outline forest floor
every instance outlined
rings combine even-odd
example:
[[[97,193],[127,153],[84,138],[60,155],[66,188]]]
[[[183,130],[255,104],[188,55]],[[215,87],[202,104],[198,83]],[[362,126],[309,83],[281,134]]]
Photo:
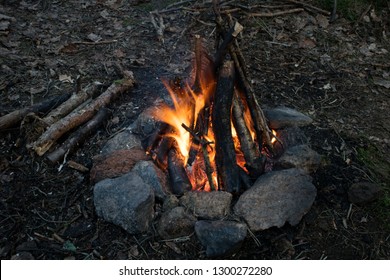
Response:
[[[228,1],[235,10],[231,15],[245,27],[239,40],[247,61],[252,84],[262,107],[289,106],[310,116],[315,122],[304,130],[311,147],[323,157],[322,165],[313,176],[318,193],[312,208],[296,228],[288,225],[255,233],[246,239],[240,251],[225,258],[234,259],[390,259],[390,253],[390,100],[390,8],[368,9],[352,22],[340,16],[332,23],[319,11],[307,8],[295,13],[261,17],[250,13],[272,13],[300,8],[288,1],[266,1],[249,12],[245,8],[260,1]],[[78,151],[68,157],[90,168],[94,157],[108,139],[131,124],[141,112],[157,99],[168,95],[159,78],[187,77],[193,57],[193,41],[195,33],[201,35],[208,49],[213,53],[215,41],[215,24],[212,6],[201,1],[189,1],[175,6],[173,1],[143,1],[71,0],[67,1],[3,0],[0,5],[0,116],[65,92],[74,92],[78,75],[83,87],[96,81],[108,85],[120,78],[116,71],[116,64],[134,72],[138,86],[109,105],[113,115],[105,127],[92,136]],[[204,249],[193,234],[187,240],[161,241],[154,227],[149,232],[139,235],[130,235],[122,229],[98,218],[94,210],[92,186],[88,174],[66,167],[58,172],[58,165],[52,165],[25,148],[23,129],[16,127],[0,132],[0,259],[21,258],[48,259],[205,259]],[[376,201],[362,205],[351,204],[348,199],[348,191],[351,185],[359,182],[370,182],[382,187],[382,194]],[[163,35],[159,37],[151,21],[150,11],[160,11],[165,27]]]

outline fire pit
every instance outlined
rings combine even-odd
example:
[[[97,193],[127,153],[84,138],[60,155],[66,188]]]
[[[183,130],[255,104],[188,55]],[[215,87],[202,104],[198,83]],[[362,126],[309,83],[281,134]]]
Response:
[[[311,123],[310,118],[292,109],[283,107],[265,110],[261,109],[250,85],[244,60],[236,39],[243,26],[230,22],[229,29],[224,28],[220,16],[216,12],[222,41],[213,58],[204,49],[200,35],[195,37],[195,51],[194,68],[189,79],[164,80],[163,84],[169,93],[172,103],[160,102],[145,111],[129,129],[115,136],[104,148],[105,153],[97,158],[91,173],[91,179],[94,184],[94,199],[97,214],[106,220],[122,227],[132,234],[148,231],[152,223],[156,222],[158,233],[163,240],[183,240],[194,233],[205,247],[207,256],[218,256],[232,252],[245,239],[248,228],[254,232],[274,227],[281,227],[287,222],[295,226],[310,208],[316,196],[316,190],[309,175],[319,166],[320,156],[310,149],[302,131],[297,127]]]

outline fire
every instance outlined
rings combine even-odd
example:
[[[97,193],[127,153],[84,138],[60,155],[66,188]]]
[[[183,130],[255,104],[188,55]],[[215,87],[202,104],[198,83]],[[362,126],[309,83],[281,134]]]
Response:
[[[277,135],[276,131],[272,129],[272,134],[273,136],[271,140],[271,144],[274,144],[277,140],[276,135],[277,137]]]

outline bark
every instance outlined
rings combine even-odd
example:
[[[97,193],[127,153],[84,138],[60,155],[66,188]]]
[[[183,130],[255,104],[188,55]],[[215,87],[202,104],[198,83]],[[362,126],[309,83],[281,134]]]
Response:
[[[245,121],[243,104],[238,92],[237,91],[233,99],[233,110],[232,108],[233,123],[236,130],[237,134],[240,144],[241,150],[244,156],[247,170],[252,178],[256,178],[261,175],[264,171],[264,161],[262,160],[262,156],[258,147],[254,142],[251,135],[250,131]]]
[[[173,194],[178,195],[182,195],[186,192],[192,189],[191,183],[189,179],[184,166],[184,162],[180,153],[176,147],[176,145],[173,145],[168,154],[168,172],[172,189]]]
[[[57,149],[50,153],[47,157],[51,162],[55,163],[60,161],[64,158],[65,154],[72,153],[85,141],[87,137],[95,132],[98,127],[102,125],[104,121],[109,117],[109,111],[105,108],[101,108],[99,111],[91,120],[81,127]]]
[[[30,107],[14,111],[4,116],[0,117],[0,130],[6,129],[14,126],[21,122],[26,115],[30,113],[40,113],[45,114],[54,108],[55,108],[65,101],[70,98],[71,94],[69,93],[58,96],[53,97],[40,103],[30,106]]]
[[[212,115],[212,122],[215,139],[215,143],[216,155],[215,159],[217,168],[219,186],[223,186],[225,190],[232,193],[239,192],[240,187],[239,174],[239,170],[237,165],[234,144],[231,131],[231,112],[234,89],[234,64],[230,61],[226,61],[222,66],[216,88],[214,105]]]
[[[44,155],[58,139],[66,133],[91,119],[100,108],[109,104],[114,98],[133,87],[135,82],[131,72],[126,72],[127,74],[124,79],[113,83],[105,92],[85,106],[82,110],[71,113],[59,121],[50,126],[40,137],[40,138],[31,145],[35,152],[40,156]]]

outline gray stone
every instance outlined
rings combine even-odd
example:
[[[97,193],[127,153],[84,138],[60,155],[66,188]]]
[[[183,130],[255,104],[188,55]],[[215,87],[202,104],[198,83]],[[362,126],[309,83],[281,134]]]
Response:
[[[130,130],[129,129],[125,129],[125,130],[115,135],[113,138],[109,139],[103,147],[101,153],[103,155],[111,154],[113,152],[119,150],[129,150],[133,148],[138,148],[142,149],[140,138]]]
[[[169,188],[166,176],[163,171],[156,166],[152,161],[140,161],[133,167],[132,171],[139,175],[143,179],[145,183],[149,184],[154,189],[155,197],[162,201],[166,197]]]
[[[299,145],[288,148],[278,160],[275,164],[276,168],[286,169],[291,168],[296,168],[301,169],[308,173],[311,173],[317,170],[320,165],[321,161],[321,156],[307,145]]]
[[[215,257],[227,255],[232,253],[239,248],[241,244],[246,237],[247,233],[247,228],[245,224],[240,223],[232,221],[206,221],[202,220],[195,223],[195,230],[196,234],[202,245],[206,247],[206,255],[210,257]]]
[[[279,171],[273,171],[263,175],[257,180],[251,188],[242,194],[234,207],[235,214],[243,218],[247,223],[252,231],[257,231],[264,230],[274,226],[281,227],[287,222],[294,226],[298,224],[304,214],[308,212],[316,196],[316,188],[311,182],[312,178],[301,170],[297,169],[288,169]]]
[[[20,252],[16,254],[11,257],[11,260],[35,260],[34,256],[29,252]]]
[[[299,112],[294,109],[286,107],[278,107],[271,109],[265,109],[264,112],[266,118],[269,122],[269,127],[273,129],[279,129],[284,127],[299,126],[303,126],[308,125],[314,121],[311,118]]]
[[[154,132],[157,128],[158,126],[158,121],[153,115],[153,111],[158,110],[158,107],[159,106],[155,105],[148,108],[142,112],[134,122],[130,125],[128,129],[133,132],[139,135],[141,139],[149,135]]]
[[[207,219],[220,219],[228,215],[230,210],[230,206],[232,198],[232,194],[227,192],[220,191],[204,192],[193,192],[191,191],[184,194],[180,199],[180,204],[184,206],[196,216],[200,218]]]
[[[380,194],[381,196],[382,188],[378,185],[373,183],[367,182],[359,182],[359,183],[352,184],[348,190],[348,197],[350,202],[356,204],[365,204],[374,201],[379,198]]]
[[[194,230],[194,225],[197,220],[194,216],[187,212],[184,207],[176,207],[164,213],[163,213],[159,221],[157,230],[159,234],[162,238],[167,240],[182,237],[188,236],[192,234]]]
[[[164,212],[172,209],[178,206],[179,206],[179,199],[174,195],[167,195],[163,203],[163,209],[162,209]]]
[[[94,202],[97,215],[107,221],[122,227],[131,234],[135,234],[147,231],[154,215],[154,193],[152,187],[144,182],[138,175],[133,172],[130,172],[122,176],[114,179],[106,179],[97,183],[94,187]]]

